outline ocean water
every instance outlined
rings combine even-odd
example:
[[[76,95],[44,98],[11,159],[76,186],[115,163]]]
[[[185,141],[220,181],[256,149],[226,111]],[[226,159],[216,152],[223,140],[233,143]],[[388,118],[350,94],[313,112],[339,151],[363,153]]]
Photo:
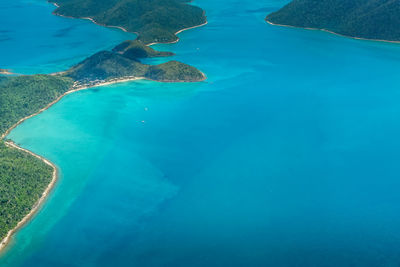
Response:
[[[100,27],[87,20],[74,20],[57,16],[51,14],[55,7],[54,5],[49,3],[45,0],[0,0],[0,68],[6,68],[11,70],[16,73],[26,74],[47,73],[62,71],[79,62],[89,55],[105,49],[109,49],[127,39],[134,39],[136,35],[123,32],[120,30]]]
[[[160,49],[176,52],[175,59],[194,65],[206,73],[209,79],[202,83],[170,84],[140,81],[82,91],[68,96],[47,111],[27,121],[14,130],[9,137],[23,146],[50,159],[60,167],[61,175],[55,190],[38,215],[16,235],[10,247],[0,258],[0,266],[12,267],[51,266],[218,266],[399,266],[400,262],[400,118],[400,45],[354,40],[322,32],[271,26],[263,21],[266,14],[284,5],[288,1],[274,0],[253,1],[245,0],[199,0],[194,3],[207,10],[209,25],[181,33],[181,42],[171,45],[156,45]]]

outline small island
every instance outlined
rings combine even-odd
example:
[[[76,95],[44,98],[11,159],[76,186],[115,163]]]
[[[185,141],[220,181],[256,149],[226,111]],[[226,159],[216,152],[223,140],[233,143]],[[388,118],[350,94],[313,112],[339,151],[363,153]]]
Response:
[[[266,17],[266,21],[272,24],[284,26],[289,26],[323,30],[349,37],[374,40],[389,41],[395,42],[400,41],[400,6],[398,1],[384,0],[321,0],[317,1],[313,0],[294,0],[276,12],[272,13]]]

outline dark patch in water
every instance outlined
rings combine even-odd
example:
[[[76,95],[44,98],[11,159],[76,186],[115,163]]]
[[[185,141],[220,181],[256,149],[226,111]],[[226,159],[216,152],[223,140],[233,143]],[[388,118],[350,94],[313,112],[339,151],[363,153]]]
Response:
[[[72,43],[68,43],[68,47],[72,48],[81,47],[84,42],[70,42]]]
[[[45,44],[38,46],[41,48],[45,48],[49,49],[57,47],[55,46],[57,45],[49,44]]]
[[[58,30],[54,35],[53,33],[53,37],[54,37],[58,38],[63,37],[67,35],[75,28],[76,28],[76,25],[74,25]]]
[[[13,39],[9,37],[8,37],[4,37],[6,38],[0,38],[0,42],[3,42],[8,41]]]

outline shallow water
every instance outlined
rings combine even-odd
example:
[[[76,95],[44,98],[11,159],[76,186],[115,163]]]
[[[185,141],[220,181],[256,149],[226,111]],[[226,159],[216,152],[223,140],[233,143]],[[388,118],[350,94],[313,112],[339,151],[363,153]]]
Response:
[[[195,3],[206,10],[210,22],[207,26],[182,33],[179,44],[156,46],[177,53],[174,58],[196,66],[208,75],[207,82],[192,84],[165,84],[142,81],[88,90],[69,95],[49,110],[19,126],[9,136],[19,144],[49,158],[61,168],[61,176],[56,189],[37,217],[18,233],[9,249],[0,259],[0,266],[295,266],[398,266],[400,262],[400,208],[399,204],[400,114],[400,49],[399,45],[348,39],[321,32],[277,27],[266,24],[263,19],[267,13],[280,7],[287,1],[256,1],[200,0]]]

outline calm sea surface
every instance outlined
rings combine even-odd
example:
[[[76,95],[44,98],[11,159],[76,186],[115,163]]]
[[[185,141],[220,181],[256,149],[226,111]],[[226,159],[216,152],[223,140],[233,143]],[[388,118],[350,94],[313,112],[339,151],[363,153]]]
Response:
[[[263,21],[266,14],[279,8],[287,2],[283,0],[199,0],[194,3],[207,10],[209,25],[181,33],[181,42],[173,45],[157,45],[158,49],[174,51],[177,55],[174,59],[196,66],[208,75],[207,82],[192,84],[168,84],[140,81],[82,91],[68,96],[47,111],[16,128],[9,137],[25,147],[48,158],[60,167],[61,177],[49,200],[32,222],[19,231],[10,247],[0,258],[1,267],[106,266],[186,266],[305,266],[400,266],[400,45],[348,39],[322,32],[271,26]],[[127,34],[75,20],[67,20],[51,16],[51,8],[43,3],[41,16],[31,15],[36,24],[28,24],[22,33],[16,34],[12,43],[24,42],[25,31],[32,34],[39,25],[52,32],[62,29],[64,41],[58,45],[57,36],[38,37],[33,44],[24,43],[27,50],[50,44],[57,47],[56,58],[52,48],[42,50],[32,58],[24,51],[24,60],[18,61],[19,54],[5,42],[0,42],[1,56],[6,52],[5,67],[31,70],[30,59],[46,69],[48,64],[61,69],[73,59],[83,57],[93,50],[111,47]],[[30,11],[29,1],[18,1],[20,9]],[[5,31],[18,26],[12,21],[5,20]],[[81,42],[72,49],[68,48],[70,43]],[[10,6],[4,0],[0,6]]]
[[[17,73],[29,74],[54,72],[66,70],[72,65],[77,63],[92,53],[105,49],[109,49],[121,42],[127,39],[134,39],[135,35],[126,33],[113,29],[100,27],[87,20],[76,20],[55,16],[51,14],[55,7],[53,4],[49,4],[46,0],[0,0],[0,68],[4,68],[11,69]]]

